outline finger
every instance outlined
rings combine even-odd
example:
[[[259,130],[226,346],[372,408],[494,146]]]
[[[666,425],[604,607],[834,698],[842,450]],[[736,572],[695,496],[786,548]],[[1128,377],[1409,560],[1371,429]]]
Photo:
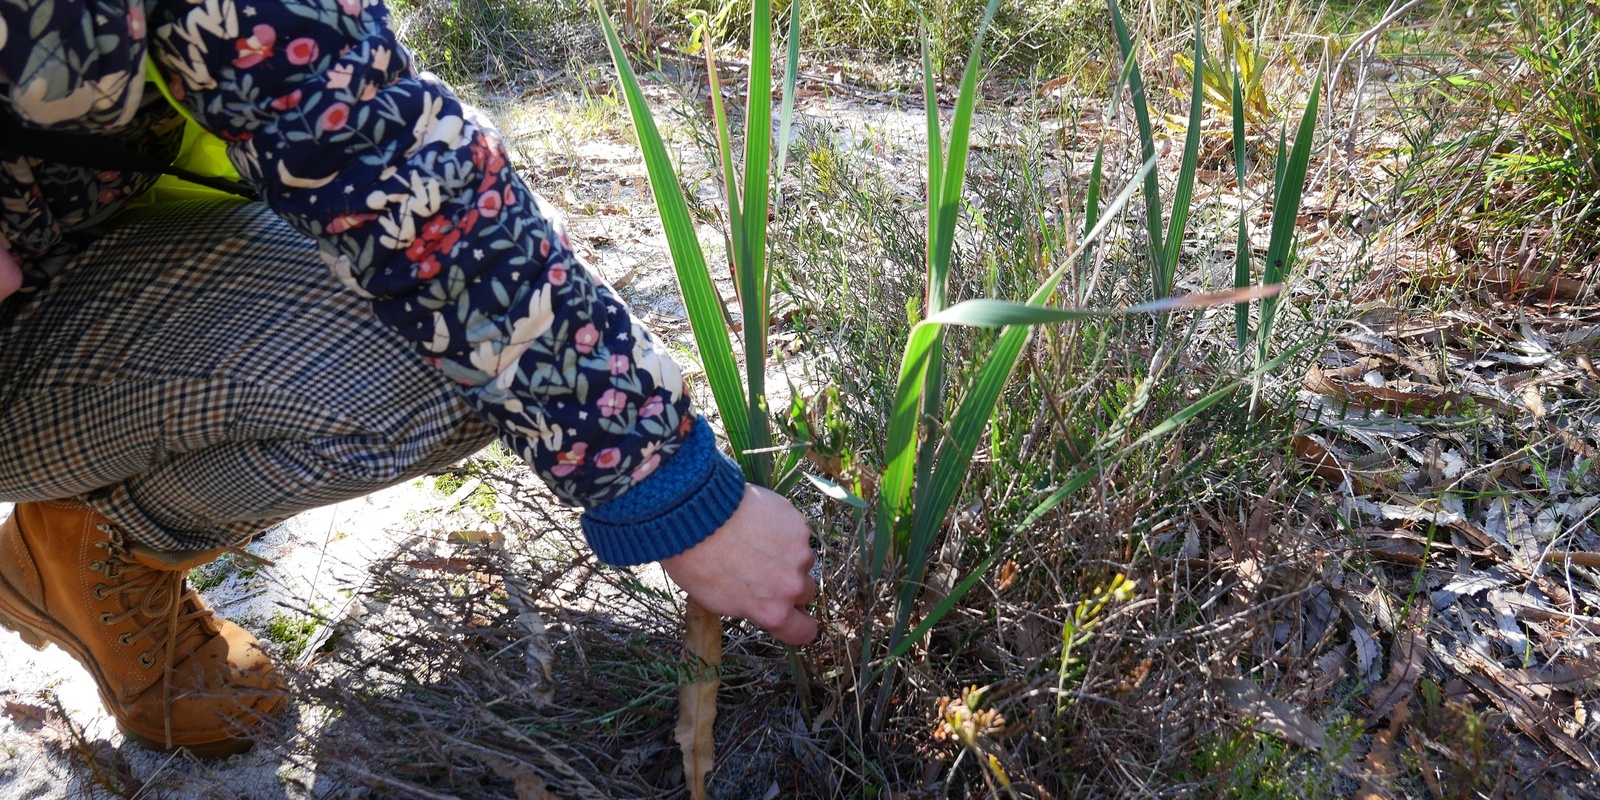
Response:
[[[808,540],[803,559],[799,565],[802,571],[812,572],[816,562],[816,552],[810,546]]]
[[[794,604],[798,607],[803,607],[808,605],[814,601],[819,593],[819,587],[816,579],[813,574],[807,574],[804,579],[805,581],[805,587]]]
[[[783,643],[794,645],[802,645],[809,644],[817,638],[819,627],[818,622],[811,616],[797,609],[791,608],[786,616],[776,625],[767,628],[768,632]]]

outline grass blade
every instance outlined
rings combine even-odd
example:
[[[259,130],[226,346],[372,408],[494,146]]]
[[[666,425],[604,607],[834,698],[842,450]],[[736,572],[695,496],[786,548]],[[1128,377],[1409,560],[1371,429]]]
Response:
[[[970,152],[970,137],[977,99],[977,86],[982,69],[982,46],[1001,0],[989,0],[975,35],[964,71],[952,120],[949,143],[942,172],[935,239],[929,244],[927,314],[931,317],[946,308],[954,236],[965,182],[965,172]],[[938,419],[942,417],[945,374],[941,331],[935,335],[936,344],[930,358],[923,395],[923,419]],[[918,479],[916,488],[920,501],[933,468],[934,448],[928,447],[922,451],[917,470]],[[935,102],[930,124],[937,124],[937,106]]]
[[[985,327],[1025,326],[1135,314],[1154,313],[1240,302],[1275,295],[1282,287],[1274,285],[1212,293],[1163,298],[1120,309],[1049,308],[995,299],[965,300],[913,326],[902,361],[900,379],[891,410],[886,469],[880,491],[879,525],[889,524],[897,539],[904,538],[904,526],[913,521],[909,501],[914,454],[913,435],[919,406],[917,388],[922,385],[939,327],[946,325]],[[882,549],[888,531],[881,527],[874,545]],[[881,569],[884,554],[873,552],[875,568]],[[910,558],[925,559],[926,553],[912,552]],[[937,515],[930,524],[936,525],[943,517]],[[931,514],[933,507],[916,511]],[[958,477],[965,469],[952,473]]]
[[[1171,295],[1191,205],[1201,140],[1201,126],[1204,104],[1203,83],[1203,68],[1205,51],[1200,19],[1197,14],[1194,33],[1194,64],[1189,118],[1178,181],[1174,192],[1170,217],[1157,279],[1156,297]]]
[[[1297,129],[1294,145],[1285,162],[1281,143],[1279,154],[1281,167],[1274,177],[1275,185],[1272,230],[1264,267],[1264,282],[1281,283],[1292,270],[1292,255],[1298,217],[1313,140],[1322,79],[1320,72],[1314,80],[1309,99]],[[1262,304],[1261,320],[1258,332],[1258,346],[1264,356],[1278,301],[1266,298]]]
[[[970,327],[1000,327],[1010,325],[1033,325],[1138,314],[1158,313],[1182,309],[1204,307],[1276,296],[1282,285],[1272,285],[1227,290],[1215,293],[1191,294],[1158,299],[1119,309],[1047,308],[991,298],[981,298],[963,301],[922,322],[917,326],[958,325]]]
[[[998,559],[998,550],[982,562],[946,596],[936,604],[910,633],[891,648],[889,655],[890,661],[900,658],[954,607],[956,603],[976,585]]]
[[[1283,184],[1281,178],[1285,174],[1288,150],[1286,126],[1280,126],[1273,176],[1273,183],[1272,206],[1276,208]]]
[[[1081,489],[1100,475],[1100,466],[1091,463],[1085,470],[1074,476],[1033,509],[1017,526],[1018,530],[1024,529],[1034,524],[1046,514],[1072,494]]]
[[[879,579],[889,554],[897,525],[911,524],[912,447],[915,437],[917,420],[913,412],[916,397],[914,390],[922,387],[927,371],[925,350],[937,341],[926,326],[914,326],[903,358],[889,425],[885,469],[880,487],[876,522],[873,533],[869,573],[874,580]],[[1140,171],[1123,189],[1079,245],[1046,280],[1030,299],[1030,303],[1042,304],[1070,265],[1074,263],[1090,244],[1098,239],[1130,200],[1143,176],[1153,170],[1156,161],[1152,159],[1145,162]],[[920,335],[928,337],[928,342],[918,343],[915,339]],[[943,511],[936,516],[942,520]]]
[[[1249,285],[1251,280],[1251,254],[1245,196],[1248,167],[1246,133],[1246,121],[1240,75],[1235,65],[1232,75],[1232,113],[1233,149],[1239,197],[1239,214],[1236,250],[1234,287],[1241,288]],[[1249,334],[1249,304],[1239,304],[1235,307],[1237,345],[1242,350],[1246,347]]]
[[[785,67],[783,95],[778,132],[778,146],[775,170],[776,179],[774,187],[775,194],[782,181],[791,137],[799,61],[801,24],[799,9],[799,0],[791,0]]]
[[[928,26],[926,16],[919,10],[921,17],[921,51],[923,70],[925,109],[928,141],[927,214],[927,262],[932,264],[934,243],[936,238],[937,217],[933,210],[941,206],[940,192],[943,184],[942,175],[944,156],[934,75],[931,57]]]
[[[1270,373],[1302,351],[1310,343],[1309,341],[1296,346],[1248,374],[1230,382],[1191,404],[1147,431],[1136,440],[1101,462],[1106,463],[1118,460],[1136,448],[1176,431],[1204,411],[1260,377]],[[1034,524],[1047,513],[1099,475],[1100,465],[1093,465],[1075,476],[1032,509],[1018,525],[1018,529],[1026,528]]]
[[[745,358],[747,399],[744,409],[747,416],[750,446],[755,452],[743,454],[748,479],[765,486],[772,482],[769,423],[765,397],[765,377],[768,325],[766,250],[767,245],[771,143],[771,0],[753,0],[749,82],[747,94],[742,221],[744,246],[736,252],[736,270],[739,276]]]
[[[976,34],[963,77],[954,113],[939,199],[936,237],[931,249],[933,271],[942,281],[947,277],[969,153],[972,120],[975,112],[977,84],[981,69],[982,45],[988,28],[999,6],[1000,0],[989,0]],[[943,308],[944,288],[940,285],[939,305],[934,309]]]
[[[989,0],[965,70],[952,123],[950,146],[943,160],[939,157],[942,148],[928,37],[923,36],[924,91],[929,142],[928,229],[926,313],[930,318],[945,307],[951,254],[969,148],[971,122],[975,109],[983,39],[1000,1]],[[880,491],[879,511],[870,570],[875,580],[880,574],[889,552],[891,539],[904,542],[912,518],[913,466],[910,444],[915,440],[919,419],[915,411],[919,403],[923,414],[937,418],[942,403],[943,375],[941,328],[934,326],[922,329],[925,339],[914,364],[903,360],[889,432],[890,452],[904,455],[891,457]],[[917,459],[917,472],[925,477],[932,471],[932,450]]]
[[[866,509],[867,502],[845,488],[832,481],[809,472],[803,472],[804,477],[809,480],[811,484],[826,496],[860,509]]]
[[[939,268],[941,210],[944,206],[944,169],[946,157],[940,127],[939,110],[926,16],[921,17],[922,38],[921,42],[926,124],[928,137],[926,246],[925,265],[925,316],[935,314],[945,306],[948,282],[947,273],[949,254],[947,247],[943,252],[944,269]],[[933,363],[929,367],[923,399],[925,418],[937,418],[942,402],[943,367],[942,347],[938,347]],[[926,456],[918,466],[918,474],[926,474],[931,468],[932,451],[926,451]]]
[[[640,86],[603,4],[595,0],[601,23],[633,121],[650,178],[650,184],[670,250],[678,283],[689,316],[699,355],[731,445],[737,454],[750,449],[749,418],[744,411],[745,398],[727,329],[724,325],[721,299],[713,285],[689,213],[669,157]]]
[[[950,419],[943,442],[938,442],[938,459],[930,479],[917,475],[929,487],[924,496],[918,498],[917,517],[911,525],[908,568],[911,586],[922,583],[922,572],[933,538],[946,518],[978,447],[978,440],[1016,366],[1030,335],[1030,325],[1014,325],[1002,332]],[[1105,218],[1098,219],[1078,247],[1082,252],[1104,235],[1111,219],[1122,213],[1142,177],[1137,174],[1111,202]],[[1078,253],[1071,253],[1027,299],[1027,307],[1042,307],[1053,295],[1068,267],[1078,263]],[[1141,171],[1155,170],[1155,162],[1146,162]],[[923,450],[934,450],[934,443],[925,443]],[[908,596],[901,608],[910,608]],[[898,631],[904,629],[904,621],[899,621]]]
[[[1155,150],[1152,127],[1147,99],[1132,40],[1116,0],[1107,0],[1121,54],[1129,66],[1128,85],[1141,143],[1142,161],[1148,161],[1155,157]],[[1160,265],[1164,262],[1164,245],[1161,228],[1162,214],[1159,183],[1156,175],[1152,172],[1145,177],[1146,222],[1150,245],[1150,262],[1152,266],[1152,283],[1157,297],[1163,296],[1159,280]]]
[[[1100,205],[1103,177],[1104,141],[1097,144],[1096,152],[1086,192],[1084,231],[1084,242],[1088,243],[1088,233],[1097,227],[1100,217]],[[1086,246],[1082,257],[1083,271],[1086,277],[1089,270],[1089,252]],[[1083,290],[1078,298],[1080,303],[1086,302],[1088,285],[1085,281],[1079,281]]]
[[[722,167],[731,238],[730,253],[740,252],[745,247],[739,187],[736,180],[736,167],[732,150],[730,132],[723,101],[715,56],[716,41],[710,25],[706,23],[703,44],[713,111],[714,124]]]
[[[890,550],[901,551],[911,516],[912,470],[921,397],[928,371],[930,349],[936,344],[939,326],[920,323],[914,326],[908,339],[891,407],[886,456],[887,463],[879,491],[878,523],[875,532],[870,573],[874,580],[879,577]]]

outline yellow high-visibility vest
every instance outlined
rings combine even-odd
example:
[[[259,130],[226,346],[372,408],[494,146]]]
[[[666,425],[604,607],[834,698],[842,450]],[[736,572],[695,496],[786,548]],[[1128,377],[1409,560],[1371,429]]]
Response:
[[[188,109],[173,97],[164,77],[158,70],[153,60],[147,56],[147,80],[157,86],[170,105],[185,118],[182,146],[172,165],[203,176],[238,181],[242,178],[226,155],[226,142],[201,126]],[[131,201],[130,206],[147,205],[189,199],[239,199],[238,195],[193,183],[173,175],[162,174],[149,191]]]

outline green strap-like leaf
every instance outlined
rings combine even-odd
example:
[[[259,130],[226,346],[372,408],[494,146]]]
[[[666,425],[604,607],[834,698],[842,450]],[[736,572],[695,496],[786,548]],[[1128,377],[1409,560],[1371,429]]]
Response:
[[[1239,197],[1239,212],[1234,285],[1237,289],[1249,285],[1251,280],[1251,248],[1249,237],[1245,195],[1248,167],[1246,133],[1246,120],[1240,76],[1235,63],[1232,73],[1232,113],[1233,149]],[[1237,346],[1242,350],[1246,347],[1249,333],[1249,308],[1247,302],[1235,306]]]
[[[728,437],[736,453],[750,449],[749,423],[733,347],[724,323],[722,302],[712,282],[677,178],[640,86],[602,3],[594,0],[635,128],[650,177],[650,184],[670,250],[674,268],[702,362]]]
[[[820,491],[825,495],[831,498],[861,509],[867,508],[867,502],[845,488],[832,481],[809,472],[801,473]]]
[[[928,26],[926,16],[919,7],[921,49],[928,147],[927,178],[927,263],[931,265],[933,248],[936,237],[937,215],[934,210],[941,205],[942,173],[944,156],[935,81],[931,58]]]
[[[778,153],[775,167],[777,179],[774,185],[774,192],[781,185],[791,138],[800,51],[801,18],[799,0],[791,0],[784,81],[784,91],[781,108],[778,135]]]
[[[1272,228],[1264,269],[1264,281],[1275,284],[1286,280],[1292,270],[1293,245],[1310,154],[1312,149],[1322,78],[1320,71],[1314,80],[1309,99],[1299,124],[1292,150],[1284,162],[1280,136],[1280,167],[1274,178],[1275,183]],[[1258,347],[1265,353],[1277,306],[1276,299],[1265,299],[1262,304],[1261,322],[1258,332]]]
[[[911,517],[913,481],[911,446],[916,437],[917,417],[906,403],[915,403],[916,391],[922,387],[927,374],[929,357],[918,351],[914,360],[912,344],[909,340],[890,420],[884,479],[880,485],[877,522],[873,536],[871,574],[876,580],[891,549],[898,549],[904,554],[909,548],[890,548],[894,535],[906,536],[906,530],[915,520]],[[1099,239],[1136,192],[1139,180],[1155,166],[1152,158],[1143,165],[1140,172],[1122,190],[1079,245],[1041,285],[1028,300],[1034,306],[1042,305],[1052,294],[1065,272],[1091,243]],[[939,522],[943,520],[953,493],[942,488],[952,479],[934,470],[935,480],[929,481],[925,469],[922,481],[931,488],[938,485],[937,497],[926,498],[920,507],[923,517]],[[998,386],[992,397],[967,395],[952,421],[964,431],[968,427],[967,415],[979,415],[986,420],[998,393]],[[1023,329],[1003,332],[995,352],[1010,359],[1009,363],[991,356],[990,361],[1009,374],[1027,331]],[[904,630],[908,610],[903,603],[896,620],[897,633]],[[964,475],[965,463],[952,460],[946,470],[958,469]],[[923,349],[930,350],[938,345],[938,338],[928,333],[930,340]],[[921,564],[927,554],[911,551],[911,557]],[[938,446],[929,442],[922,452],[936,454]],[[971,444],[965,447],[967,461],[976,444]],[[909,538],[895,543],[910,545]],[[985,403],[989,405],[980,413],[977,409]],[[928,538],[925,530],[918,540]]]
[[[1304,349],[1306,342],[1302,343],[1252,371],[1236,381],[1231,381],[1167,418],[1126,446],[1102,461],[1086,461],[1079,468],[1084,470],[1068,480],[1031,510],[1018,526],[1018,531],[1036,523],[1063,501],[1098,477],[1102,464],[1118,461],[1136,448],[1175,432],[1196,416],[1256,379],[1275,370]]]
[[[942,326],[996,327],[1045,324],[1131,314],[1154,313],[1246,301],[1276,294],[1282,287],[1272,285],[1207,294],[1189,295],[1150,301],[1124,309],[1074,309],[1048,308],[995,299],[975,299],[959,303],[915,325],[908,340],[896,393],[891,409],[887,457],[888,463],[880,490],[879,529],[874,547],[887,545],[885,529],[902,528],[912,521],[909,499],[914,458],[913,437],[919,405],[917,387],[921,386],[938,329]],[[874,566],[881,569],[883,556],[874,552]],[[925,558],[927,553],[912,552],[911,558]]]
[[[1204,39],[1197,14],[1194,33],[1194,66],[1192,80],[1190,112],[1178,182],[1175,188],[1167,233],[1165,238],[1158,278],[1157,297],[1171,295],[1191,205],[1201,141],[1202,114],[1204,106],[1202,65],[1205,59]]]
[[[1110,463],[1119,460],[1136,448],[1175,432],[1202,412],[1254,380],[1275,370],[1305,348],[1307,342],[1295,347],[1259,367],[1247,375],[1228,383],[1191,404],[1152,428],[1137,439],[1103,461],[1086,467],[1035,507],[1016,527],[1020,530],[1031,526],[1072,494],[1082,488],[1099,473],[1099,463]]]
[[[889,656],[889,660],[899,659],[955,606],[955,604],[977,584],[997,560],[1000,551],[996,551],[982,562],[947,595],[934,606],[910,634],[892,646]]]
[[[934,271],[939,285],[940,301],[934,308],[942,308],[955,231],[965,179],[965,169],[968,161],[971,130],[976,105],[977,85],[981,71],[982,45],[988,28],[999,6],[1000,0],[989,0],[974,39],[972,48],[963,76],[953,117],[938,206],[938,224],[935,243],[932,249]]]
[[[1084,230],[1086,243],[1088,232],[1096,227],[1100,218],[1100,204],[1103,180],[1104,141],[1097,143],[1095,156],[1086,192]],[[1085,274],[1088,270],[1090,254],[1086,246],[1082,258]],[[1087,298],[1080,294],[1079,303],[1086,302]],[[1087,284],[1083,284],[1083,292],[1088,290]]]
[[[1116,0],[1107,0],[1115,32],[1122,56],[1129,65],[1128,84],[1142,148],[1142,161],[1148,161],[1156,155],[1148,103],[1132,39]],[[1152,266],[1152,284],[1157,297],[1163,296],[1159,282],[1160,265],[1164,263],[1165,247],[1162,236],[1162,209],[1158,177],[1152,172],[1145,177],[1146,223],[1150,246],[1150,262]]]
[[[736,166],[732,149],[730,132],[721,91],[720,80],[715,57],[717,43],[708,23],[705,27],[703,47],[708,74],[708,84],[712,101],[714,122],[722,168],[729,220],[729,228],[731,241],[730,254],[737,254],[745,249],[740,193],[736,177]]]
[[[970,151],[970,139],[977,100],[977,86],[982,70],[982,49],[987,32],[1001,0],[989,0],[975,35],[963,75],[952,120],[949,145],[942,173],[934,236],[930,249],[927,290],[927,315],[936,314],[946,307],[955,232],[962,201],[966,168]],[[941,332],[936,332],[923,387],[923,419],[934,420],[942,417],[944,394],[945,372]],[[924,482],[915,489],[921,495],[932,468],[933,450],[924,450],[916,469]]]
[[[744,247],[735,255],[736,269],[740,277],[747,398],[745,408],[752,452],[743,456],[752,480],[766,486],[773,478],[771,467],[769,421],[765,398],[765,375],[768,334],[768,282],[766,258],[768,223],[771,144],[771,0],[753,0],[749,82],[747,94],[742,223]]]

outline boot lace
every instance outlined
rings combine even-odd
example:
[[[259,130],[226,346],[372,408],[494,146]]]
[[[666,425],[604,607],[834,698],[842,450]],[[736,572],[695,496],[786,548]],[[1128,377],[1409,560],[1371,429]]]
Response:
[[[124,647],[133,647],[146,640],[151,643],[137,657],[137,665],[148,670],[161,663],[164,728],[167,746],[172,747],[172,682],[177,643],[186,636],[200,631],[213,612],[200,601],[197,593],[185,584],[186,572],[152,569],[134,560],[123,533],[115,526],[102,522],[95,527],[108,538],[95,540],[94,545],[107,551],[104,559],[91,560],[88,568],[105,576],[109,582],[92,586],[93,596],[99,600],[117,599],[123,612],[102,612],[99,621],[109,626],[131,619],[140,625],[139,629],[121,634],[116,641]]]

